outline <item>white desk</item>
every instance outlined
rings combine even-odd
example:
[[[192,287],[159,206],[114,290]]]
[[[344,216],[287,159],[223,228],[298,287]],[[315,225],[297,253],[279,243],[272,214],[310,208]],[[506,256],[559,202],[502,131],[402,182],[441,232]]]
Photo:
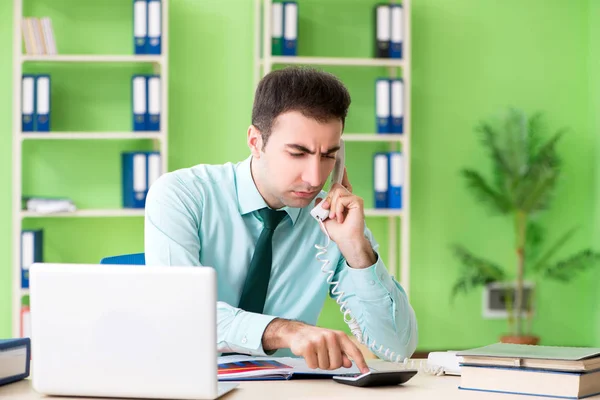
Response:
[[[240,386],[218,400],[275,399],[324,399],[329,400],[366,399],[370,400],[381,399],[395,399],[428,400],[433,399],[456,400],[496,399],[500,400],[515,399],[531,400],[536,398],[543,399],[548,398],[533,396],[521,396],[458,390],[460,377],[452,376],[431,376],[420,372],[404,385],[392,387],[370,388],[364,388],[354,387],[337,383],[331,380],[308,380],[240,382]],[[49,397],[43,396],[32,390],[30,378],[14,383],[0,387],[0,399],[15,400],[98,400],[97,398]],[[377,369],[383,369],[381,362],[368,362]]]

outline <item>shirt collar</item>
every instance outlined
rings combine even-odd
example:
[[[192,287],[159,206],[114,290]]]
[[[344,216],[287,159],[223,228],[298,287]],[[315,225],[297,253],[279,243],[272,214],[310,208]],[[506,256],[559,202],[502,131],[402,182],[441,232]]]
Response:
[[[259,192],[253,179],[251,171],[251,165],[252,155],[236,165],[235,170],[236,188],[238,205],[238,209],[241,215],[244,215],[263,208],[268,207],[262,196]],[[284,206],[281,210],[286,211],[289,216],[293,224],[295,224],[301,209]]]

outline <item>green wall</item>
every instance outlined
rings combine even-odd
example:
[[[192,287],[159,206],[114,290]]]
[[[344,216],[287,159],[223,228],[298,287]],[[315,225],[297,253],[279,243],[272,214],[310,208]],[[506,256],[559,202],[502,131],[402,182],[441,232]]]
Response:
[[[567,165],[554,208],[544,219],[552,224],[551,237],[559,234],[575,220],[584,224],[571,250],[591,244],[595,226],[588,216],[595,211],[595,183],[592,169],[596,143],[591,130],[591,111],[588,84],[589,31],[588,1],[574,2],[567,7],[560,1],[497,2],[421,0],[413,2],[413,91],[412,238],[412,302],[419,320],[421,349],[463,348],[496,341],[506,324],[482,319],[480,293],[458,298],[453,305],[448,304],[450,283],[457,275],[458,266],[447,248],[455,239],[506,264],[512,262],[512,232],[508,221],[488,218],[483,209],[467,194],[457,172],[461,167],[488,165],[472,129],[478,120],[508,105],[547,112],[551,126],[570,125],[573,129],[560,148]],[[244,142],[252,105],[253,6],[250,0],[172,0],[170,9],[169,166],[171,170],[203,162],[218,163],[242,159],[249,153]],[[33,142],[27,144],[24,190],[34,193],[71,195],[82,207],[118,207],[120,198],[118,158],[120,151],[151,146],[144,142]],[[36,70],[52,72],[54,119],[58,130],[126,130],[129,126],[129,80],[132,73],[145,71],[146,66],[64,66],[36,65]],[[34,15],[52,15],[59,52],[98,52],[124,54],[130,52],[131,3],[115,0],[102,2],[54,1],[52,7],[44,6],[44,0],[26,0],[26,10]],[[372,53],[370,8],[376,1],[300,0],[300,32],[299,51],[301,55],[368,56]],[[103,255],[139,251],[143,244],[143,219],[83,219],[29,220],[27,226],[43,226],[47,231],[46,261],[97,262]],[[600,317],[595,309],[597,284],[589,273],[567,287],[546,282],[540,290],[539,316],[533,327],[546,344],[599,345]],[[346,132],[373,132],[373,80],[388,73],[385,68],[335,68],[327,68],[346,82],[353,98]],[[10,335],[10,191],[0,191],[0,238],[0,292],[0,337]],[[10,150],[12,59],[0,59],[0,184],[10,188]],[[356,191],[371,206],[371,153],[386,148],[384,144],[348,144],[347,159],[349,174]],[[0,3],[0,46],[11,49],[12,5]],[[336,304],[328,302],[319,324],[345,329]],[[387,225],[383,219],[369,219],[369,223],[386,255]],[[79,39],[78,30],[90,32],[85,41]],[[117,17],[109,17],[104,8],[115,10]]]

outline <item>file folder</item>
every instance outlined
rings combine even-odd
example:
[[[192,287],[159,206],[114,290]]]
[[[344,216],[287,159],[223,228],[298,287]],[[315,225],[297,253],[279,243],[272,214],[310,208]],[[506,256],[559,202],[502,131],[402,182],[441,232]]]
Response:
[[[388,202],[388,170],[389,158],[387,153],[379,152],[374,154],[374,202],[375,208],[387,208]]]
[[[272,43],[272,55],[277,56],[281,56],[283,53],[283,4],[279,2],[272,3],[271,33]]]
[[[43,132],[48,132],[50,129],[50,110],[51,106],[50,97],[50,75],[38,75],[36,78],[36,125],[35,130]]]
[[[133,7],[134,21],[133,25],[134,31],[134,54],[146,54],[146,45],[148,34],[148,4],[147,0],[134,0]]]
[[[147,49],[146,53],[149,54],[157,55],[161,54],[162,42],[161,35],[162,37],[162,31],[161,27],[162,23],[162,17],[161,0],[148,0],[148,38],[146,42]]]
[[[390,6],[385,4],[380,4],[375,6],[375,58],[389,58],[390,37],[391,33],[390,20]]]
[[[389,167],[388,204],[388,208],[398,209],[402,209],[402,194],[404,178],[404,158],[402,152],[389,152]]]
[[[132,102],[133,124],[133,131],[146,131],[147,105],[147,80],[145,75],[134,75],[132,78]]]
[[[284,56],[297,56],[298,21],[298,6],[296,2],[283,2],[284,14],[284,38],[282,51]]]
[[[148,191],[152,186],[152,184],[162,175],[161,157],[159,152],[148,153],[147,165],[148,173],[148,185],[147,183]]]
[[[162,175],[161,156],[159,152],[149,151],[151,152],[126,152],[122,153],[122,176],[123,208],[144,208],[147,194],[149,189],[154,182]]]
[[[391,127],[390,132],[397,134],[403,133],[404,99],[404,81],[400,78],[391,79]]]
[[[22,132],[29,132],[34,131],[35,103],[35,76],[26,74],[22,76],[22,99],[21,103],[22,115]]]
[[[144,208],[147,191],[147,157],[145,152],[126,152],[122,154],[122,175],[123,197],[123,208]]]
[[[22,230],[21,235],[21,253],[20,257],[21,265],[21,288],[25,289],[29,288],[29,270],[31,265],[36,262],[43,262],[43,230],[40,229],[36,230]]]
[[[377,133],[390,133],[391,130],[390,123],[391,105],[390,80],[386,78],[384,79],[376,79],[376,117]]]
[[[390,51],[390,58],[396,58],[401,59],[402,57],[403,42],[404,20],[404,11],[402,5],[396,4],[391,5],[391,20]]]
[[[147,77],[147,96],[148,94],[147,108],[148,114],[146,118],[146,131],[160,131],[161,98],[161,81],[159,75],[152,75]]]

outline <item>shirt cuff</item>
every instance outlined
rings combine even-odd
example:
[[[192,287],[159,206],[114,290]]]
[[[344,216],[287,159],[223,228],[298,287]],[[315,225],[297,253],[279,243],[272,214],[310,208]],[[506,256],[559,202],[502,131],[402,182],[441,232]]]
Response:
[[[266,328],[272,320],[276,318],[275,316],[266,315],[248,312],[242,312],[236,316],[229,330],[226,341],[228,345],[233,352],[244,353],[256,356],[265,356],[270,355],[264,352],[262,344],[263,335]]]
[[[345,263],[346,269],[354,287],[353,293],[359,298],[363,300],[375,300],[392,294],[395,286],[392,278],[389,273],[380,256],[376,253],[377,259],[376,263],[366,268],[360,269],[350,267],[347,262]]]

